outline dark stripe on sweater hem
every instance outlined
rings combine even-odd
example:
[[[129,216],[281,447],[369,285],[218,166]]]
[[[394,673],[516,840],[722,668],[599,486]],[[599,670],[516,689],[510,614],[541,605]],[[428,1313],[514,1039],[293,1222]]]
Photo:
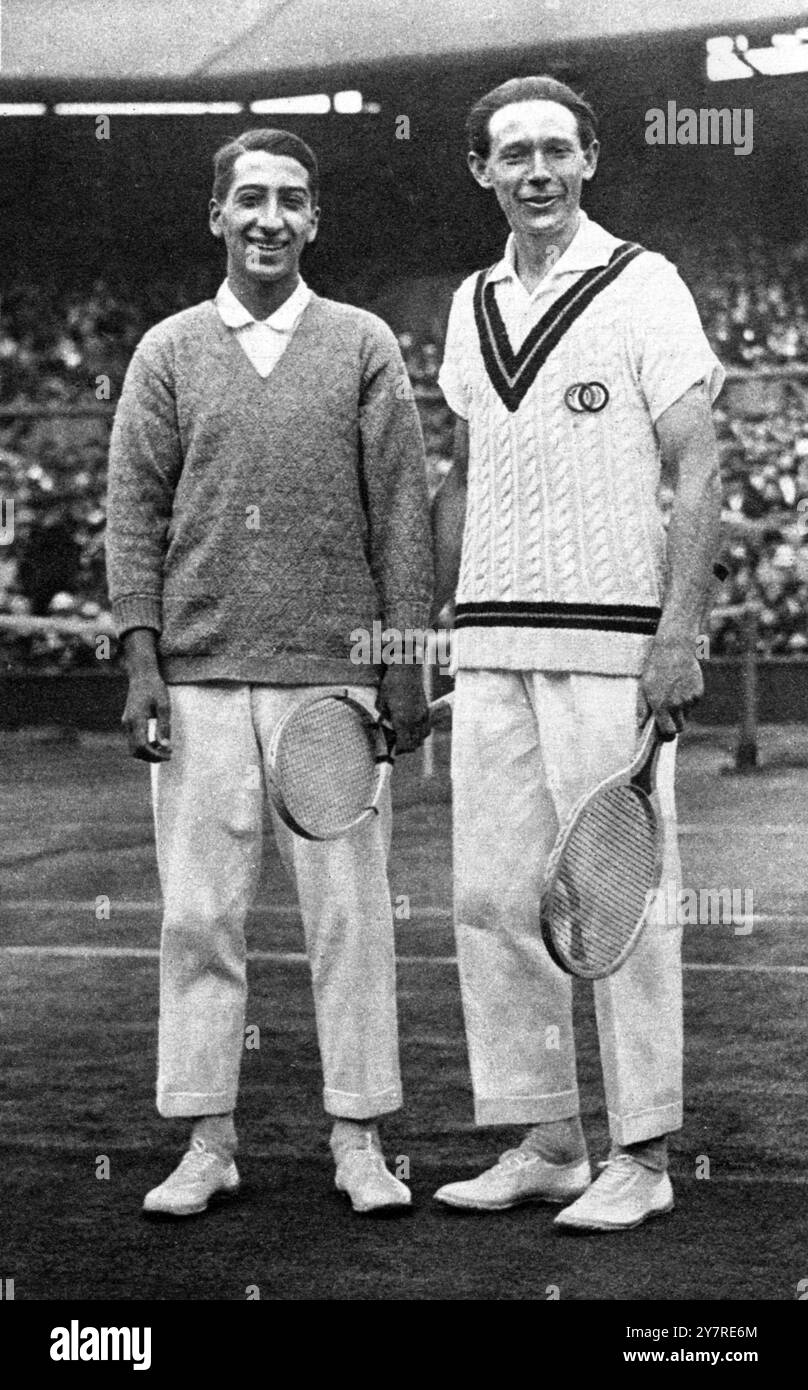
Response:
[[[614,631],[654,636],[661,614],[661,608],[652,606],[576,604],[566,604],[553,602],[523,603],[493,601],[481,604],[461,603],[456,607],[455,627],[494,627],[557,628]]]

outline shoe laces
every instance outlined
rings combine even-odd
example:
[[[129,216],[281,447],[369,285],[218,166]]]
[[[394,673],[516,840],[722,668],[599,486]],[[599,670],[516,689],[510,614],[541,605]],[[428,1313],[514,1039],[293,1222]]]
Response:
[[[201,1171],[221,1157],[208,1148],[204,1140],[194,1137],[188,1150],[183,1157],[179,1166],[183,1173],[192,1173]]]
[[[620,1153],[598,1163],[601,1173],[597,1181],[602,1190],[617,1190],[627,1182],[640,1166],[630,1154]]]
[[[382,1155],[381,1145],[377,1134],[372,1130],[367,1130],[357,1137],[355,1142],[342,1137],[333,1145],[333,1150],[337,1158],[341,1160],[352,1154],[373,1154]]]
[[[522,1148],[514,1148],[503,1153],[498,1160],[498,1166],[505,1168],[515,1168],[523,1166],[535,1160],[540,1156]]]
[[[551,1167],[561,1167],[568,1166],[572,1162],[585,1162],[585,1155],[579,1160],[569,1160],[556,1157],[552,1158],[523,1143],[519,1147],[509,1150],[502,1154],[498,1162],[500,1166],[507,1168],[515,1168],[540,1161]]]
[[[383,1152],[376,1144],[369,1142],[343,1151],[340,1155],[342,1161],[353,1158],[360,1162],[374,1166],[386,1167]]]

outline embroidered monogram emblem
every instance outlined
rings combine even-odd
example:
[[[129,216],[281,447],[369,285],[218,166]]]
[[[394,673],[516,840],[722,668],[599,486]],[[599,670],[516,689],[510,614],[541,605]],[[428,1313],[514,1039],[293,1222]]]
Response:
[[[474,311],[481,351],[488,376],[497,393],[510,412],[517,410],[540,370],[567,330],[600,292],[613,282],[631,261],[644,250],[640,245],[623,243],[616,247],[608,264],[589,269],[555,302],[534,327],[518,351],[513,351],[496,301],[494,284],[486,284],[487,271],[480,272],[475,289]],[[608,392],[606,398],[596,409],[602,409],[608,399]]]
[[[565,391],[564,400],[569,409],[576,413],[599,413],[606,405],[611,397],[606,386],[602,382],[593,381],[586,383],[575,383]]]

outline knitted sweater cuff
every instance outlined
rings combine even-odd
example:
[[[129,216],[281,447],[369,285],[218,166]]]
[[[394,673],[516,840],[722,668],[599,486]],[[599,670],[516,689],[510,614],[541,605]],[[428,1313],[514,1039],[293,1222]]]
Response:
[[[154,628],[158,633],[162,631],[162,601],[158,596],[136,595],[127,595],[112,602],[112,614],[119,638],[126,632],[138,628]]]

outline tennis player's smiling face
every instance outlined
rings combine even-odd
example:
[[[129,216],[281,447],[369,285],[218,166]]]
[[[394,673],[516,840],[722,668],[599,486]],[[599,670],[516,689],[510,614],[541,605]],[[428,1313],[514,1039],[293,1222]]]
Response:
[[[314,206],[306,168],[292,157],[251,150],[240,155],[236,161],[230,186],[223,202],[210,201],[210,225],[213,235],[224,240],[227,251],[227,274],[230,287],[255,318],[268,317],[292,293],[298,282],[300,257],[305,247],[316,238],[320,210]]]
[[[489,123],[490,147],[487,159],[473,153],[469,154],[469,165],[478,184],[493,190],[519,245],[544,249],[554,243],[562,252],[573,238],[578,224],[582,185],[594,176],[599,148],[596,141],[587,149],[582,148],[575,113],[559,103],[543,100],[529,100],[510,104],[493,113]]]

